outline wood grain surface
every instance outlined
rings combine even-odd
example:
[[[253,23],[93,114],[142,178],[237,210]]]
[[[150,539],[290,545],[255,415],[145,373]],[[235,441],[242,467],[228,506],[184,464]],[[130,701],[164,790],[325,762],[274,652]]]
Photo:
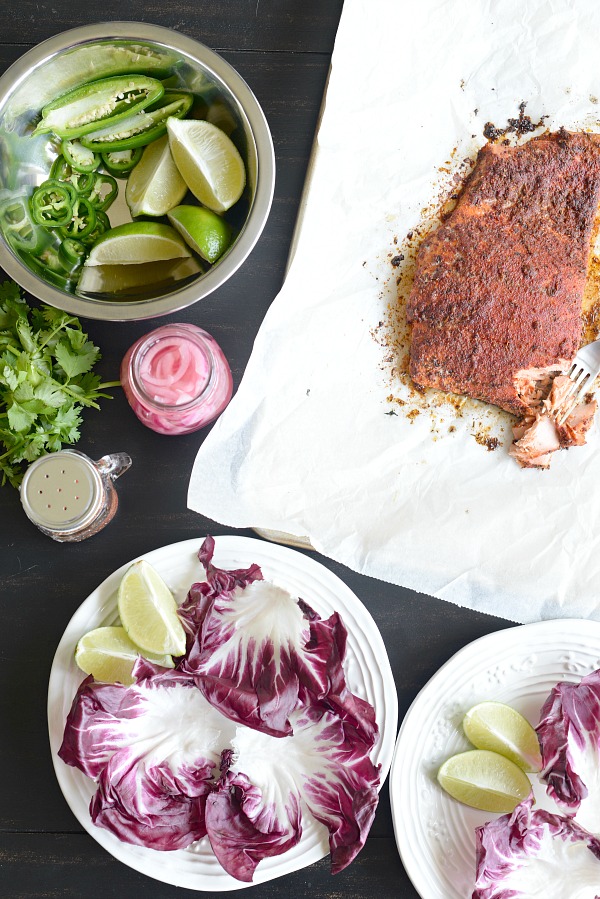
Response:
[[[187,484],[194,457],[207,431],[176,438],[160,437],[137,422],[119,389],[112,400],[103,401],[101,412],[87,411],[79,448],[95,458],[109,452],[126,451],[133,457],[133,468],[118,482],[120,506],[116,519],[97,536],[80,544],[60,545],[43,536],[24,517],[16,491],[7,486],[0,489],[0,767],[0,898],[5,899],[104,899],[190,897],[197,894],[158,883],[118,863],[85,834],[67,806],[55,780],[48,744],[46,713],[47,682],[54,651],[68,621],[83,599],[111,572],[134,557],[156,547],[196,536],[233,532],[186,509]],[[64,0],[44,2],[23,1],[4,9],[0,48],[0,72],[36,43],[69,27],[124,18],[160,24],[180,31],[217,49],[242,74],[258,97],[272,129],[277,163],[277,178],[272,213],[256,249],[234,277],[210,297],[169,319],[193,322],[213,334],[230,360],[236,388],[247,364],[256,332],[281,284],[343,0],[172,0],[168,3],[108,0],[78,4]],[[346,582],[369,608],[383,634],[398,688],[400,717],[435,670],[463,645],[486,633],[509,626],[508,622],[463,610],[449,604],[356,574],[318,555],[317,559]],[[388,793],[385,786],[368,844],[348,870],[332,879],[327,860],[243,894],[268,899],[336,899],[366,897],[413,899],[418,896],[404,871],[394,841]],[[117,377],[120,361],[129,344],[154,326],[149,322],[119,324],[85,321],[86,330],[104,352],[99,371],[109,380]]]

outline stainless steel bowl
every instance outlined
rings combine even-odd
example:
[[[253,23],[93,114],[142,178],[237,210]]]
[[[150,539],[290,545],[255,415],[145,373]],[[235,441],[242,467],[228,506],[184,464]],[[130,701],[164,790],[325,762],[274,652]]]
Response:
[[[33,123],[44,103],[84,81],[103,77],[115,71],[145,71],[163,78],[175,70],[179,79],[200,98],[206,98],[210,109],[218,108],[231,120],[232,136],[246,163],[247,184],[244,196],[231,211],[236,237],[228,251],[210,270],[182,286],[111,299],[109,295],[73,294],[54,286],[32,270],[13,250],[7,241],[0,236],[0,266],[27,291],[51,305],[82,317],[110,320],[137,320],[179,311],[213,292],[240,267],[256,243],[266,223],[273,196],[275,173],[273,144],[264,113],[248,85],[227,62],[204,45],[177,32],[158,26],[132,22],[111,22],[73,29],[48,39],[23,55],[0,78],[0,197],[31,190],[47,178],[50,165],[57,154],[56,143],[45,134],[32,139]]]

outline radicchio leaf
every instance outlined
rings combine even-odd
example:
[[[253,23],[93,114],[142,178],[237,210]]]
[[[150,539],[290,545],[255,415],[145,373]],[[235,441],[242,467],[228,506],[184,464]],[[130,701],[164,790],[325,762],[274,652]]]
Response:
[[[323,702],[364,731],[373,744],[377,731],[373,708],[347,689],[342,665],[346,646],[346,631],[338,613],[324,621],[302,600],[264,579],[258,566],[236,571],[219,570],[212,563],[214,541],[207,537],[198,555],[206,570],[207,582],[193,585],[179,613],[190,636],[186,657],[180,663],[180,669],[194,676],[198,686],[210,702],[232,720],[274,736],[289,736],[292,730],[289,718],[298,705],[313,702]]]
[[[208,703],[191,678],[179,672],[160,668],[140,659],[133,670],[138,682],[132,686],[96,683],[88,677],[79,688],[68,717],[59,756],[68,764],[78,768],[100,783],[90,805],[91,820],[112,832],[123,841],[161,850],[182,849],[206,834],[205,811],[206,796],[214,785],[214,770],[219,763],[221,748],[232,736],[233,728],[227,733],[228,722]]]
[[[540,722],[537,729],[542,755],[542,779],[547,783],[547,792],[568,814],[576,815],[579,823],[594,833],[600,832],[600,670],[585,677],[577,684],[560,683],[555,686],[541,710]]]
[[[224,753],[222,761],[223,774],[217,791],[208,797],[206,811],[207,831],[215,854],[226,871],[241,880],[250,881],[256,866],[262,858],[279,854],[298,842],[301,835],[300,809],[304,806],[330,831],[331,873],[338,873],[351,862],[366,840],[376,809],[378,798],[379,769],[369,759],[370,743],[329,709],[313,707],[310,711],[303,710],[292,714],[293,736],[278,738],[244,727],[238,728],[233,742],[234,752]]]
[[[505,815],[476,829],[477,849],[477,867],[476,886],[471,899],[530,899],[535,896],[553,899],[600,899],[600,841],[570,818],[540,810],[533,810],[533,796],[523,802],[509,815]]]

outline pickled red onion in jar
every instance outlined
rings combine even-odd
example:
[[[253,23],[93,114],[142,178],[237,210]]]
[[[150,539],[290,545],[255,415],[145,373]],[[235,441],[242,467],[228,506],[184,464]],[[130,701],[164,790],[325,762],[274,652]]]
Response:
[[[173,335],[157,342],[146,351],[141,360],[139,371],[139,377],[147,392],[155,401],[172,405],[181,405],[194,399],[202,393],[210,378],[210,364],[205,352],[198,344],[178,335]]]
[[[232,378],[230,369],[222,350],[212,336],[198,327],[188,324],[172,324],[159,328],[137,341],[126,353],[121,366],[121,381],[128,400],[137,417],[151,429],[163,434],[179,434],[193,432],[215,419],[230,401],[232,390]]]

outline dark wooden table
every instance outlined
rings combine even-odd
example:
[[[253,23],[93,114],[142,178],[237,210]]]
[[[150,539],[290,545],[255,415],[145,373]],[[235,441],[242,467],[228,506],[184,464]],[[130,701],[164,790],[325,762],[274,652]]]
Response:
[[[61,897],[73,899],[105,899],[143,896],[152,899],[196,894],[156,882],[114,860],[81,829],[58,789],[49,752],[46,716],[47,680],[54,652],[69,619],[86,596],[117,567],[151,549],[192,537],[231,531],[186,509],[186,493],[192,462],[206,431],[179,438],[163,438],[140,425],[119,390],[112,401],[104,401],[101,412],[88,411],[79,447],[95,459],[108,452],[128,451],[135,463],[119,483],[120,507],[117,518],[102,533],[81,544],[61,545],[40,534],[24,517],[16,491],[8,486],[0,489],[0,594],[2,631],[0,657],[0,896],[6,899]],[[231,363],[236,388],[240,382],[260,323],[281,284],[343,0],[171,0],[167,3],[108,0],[77,4],[69,0],[23,1],[4,7],[0,51],[1,72],[34,44],[70,27],[122,18],[147,21],[179,30],[219,51],[247,80],[263,107],[273,132],[278,177],[271,215],[259,243],[238,274],[212,296],[174,317],[200,325],[216,337]],[[364,577],[319,556],[319,560],[345,581],[368,607],[383,634],[398,688],[400,720],[420,688],[444,661],[472,639],[510,625],[505,621],[466,611],[432,598]],[[417,897],[400,861],[394,840],[388,792],[384,787],[372,832],[362,852],[348,869],[332,879],[328,859],[254,890],[260,897],[403,897]],[[106,380],[116,378],[120,361],[129,344],[153,327],[151,322],[112,324],[88,320],[85,328],[104,353],[100,369]]]

